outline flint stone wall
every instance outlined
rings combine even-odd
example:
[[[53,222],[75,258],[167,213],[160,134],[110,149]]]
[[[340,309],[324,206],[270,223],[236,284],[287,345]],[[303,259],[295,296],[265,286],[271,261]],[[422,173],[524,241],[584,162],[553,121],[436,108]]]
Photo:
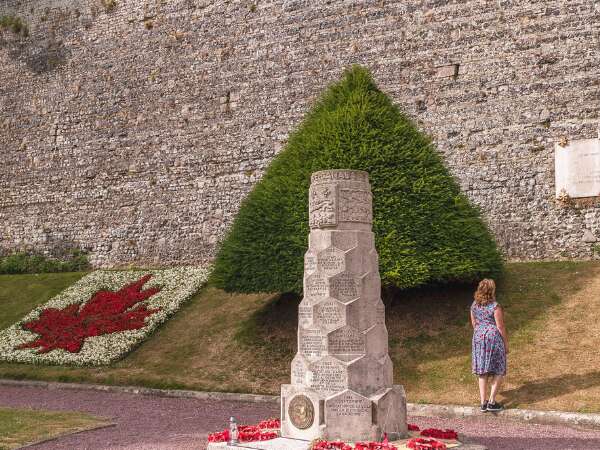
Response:
[[[356,62],[369,66],[380,86],[434,138],[448,165],[471,200],[480,206],[505,255],[511,259],[591,258],[600,224],[600,212],[593,202],[573,207],[555,203],[553,145],[565,135],[571,140],[597,137],[600,100],[600,2],[588,0],[508,1],[349,1],[321,2],[302,0],[243,2],[195,0],[117,0],[117,6],[108,12],[100,0],[2,0],[0,13],[21,16],[29,25],[31,35],[25,39],[5,30],[0,33],[0,252],[26,248],[53,253],[70,246],[90,249],[94,265],[208,263],[244,198],[322,89],[340,76],[342,69]]]

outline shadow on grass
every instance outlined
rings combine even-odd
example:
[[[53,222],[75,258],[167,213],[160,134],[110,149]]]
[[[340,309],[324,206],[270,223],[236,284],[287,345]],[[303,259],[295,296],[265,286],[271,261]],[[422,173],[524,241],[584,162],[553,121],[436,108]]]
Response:
[[[399,346],[403,353],[418,359],[426,358],[430,360],[445,359],[449,356],[470,356],[472,331],[469,311],[477,283],[472,284],[434,286],[397,292],[386,301],[386,318],[390,339],[390,347]],[[540,263],[515,263],[507,265],[506,271],[497,281],[497,297],[505,312],[505,319],[510,340],[518,338],[525,341],[542,326],[539,319],[545,316],[551,308],[560,304],[569,296],[574,294],[584,287],[587,281],[596,275],[599,264],[591,262],[542,262]]]
[[[406,290],[391,290],[384,292],[383,297],[386,304],[386,322],[389,334],[390,352],[395,364],[404,368],[404,375],[410,377],[417,364],[425,360],[432,361],[454,357],[470,358],[472,329],[470,325],[469,310],[477,283],[439,285]],[[566,296],[574,294],[585,285],[586,281],[597,273],[598,264],[593,262],[564,262],[514,263],[508,264],[504,273],[497,281],[498,302],[504,307],[509,336],[520,332],[522,336],[535,331],[536,321],[546,313],[548,309],[561,303]],[[236,335],[237,343],[257,348],[291,360],[296,351],[297,310],[300,299],[296,295],[285,294],[276,296],[268,303],[243,322]],[[470,371],[466,364],[462,369],[467,375]]]
[[[565,374],[560,376],[527,382],[518,388],[502,391],[502,395],[504,398],[504,404],[508,407],[513,408],[523,404],[529,404],[557,397],[578,391],[595,387],[600,385],[600,371],[594,371],[584,374]]]
[[[296,351],[296,336],[298,312],[298,308],[301,298],[295,294],[287,293],[286,294],[274,295],[272,300],[252,314],[248,319],[243,322],[236,332],[235,339],[239,344],[249,347],[257,347],[279,357],[292,359]]]

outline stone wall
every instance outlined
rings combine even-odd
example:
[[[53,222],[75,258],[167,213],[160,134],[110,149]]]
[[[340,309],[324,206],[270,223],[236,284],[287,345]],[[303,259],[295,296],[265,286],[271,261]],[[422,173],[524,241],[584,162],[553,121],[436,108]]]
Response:
[[[89,249],[95,265],[208,263],[242,201],[322,89],[340,76],[342,69],[356,62],[370,67],[379,85],[435,139],[448,165],[471,200],[480,206],[508,259],[593,258],[590,232],[600,237],[600,210],[593,203],[566,208],[554,202],[554,143],[564,136],[570,139],[593,138],[598,132],[600,97],[600,0],[334,1],[119,0],[112,10],[101,0],[1,0],[0,14],[16,14],[29,23],[30,35],[22,38],[7,30],[0,32],[0,251],[28,248],[50,252],[71,246]]]

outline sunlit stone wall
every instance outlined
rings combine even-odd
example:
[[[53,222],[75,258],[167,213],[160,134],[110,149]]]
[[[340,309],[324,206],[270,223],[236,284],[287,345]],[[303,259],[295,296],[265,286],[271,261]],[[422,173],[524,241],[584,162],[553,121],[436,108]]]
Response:
[[[505,255],[510,259],[591,258],[600,227],[600,211],[593,201],[574,206],[555,202],[553,145],[562,138],[585,139],[597,137],[600,99],[600,3],[588,0],[490,1],[439,2],[429,1],[289,1],[117,0],[117,7],[108,11],[101,0],[2,0],[0,14],[15,14],[29,23],[30,35],[25,38],[5,30],[0,33],[0,252],[27,248],[54,253],[73,246],[88,249],[95,265],[208,263],[244,198],[320,92],[352,63],[368,65],[382,89],[435,140],[448,165],[471,200],[480,206]]]

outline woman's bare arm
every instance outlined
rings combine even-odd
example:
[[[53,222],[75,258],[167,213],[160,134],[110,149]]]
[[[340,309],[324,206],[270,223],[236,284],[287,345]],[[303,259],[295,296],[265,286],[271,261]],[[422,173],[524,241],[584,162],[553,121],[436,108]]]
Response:
[[[504,321],[503,309],[499,305],[495,308],[494,315],[495,320],[497,326],[504,341],[505,349],[507,354],[509,353],[508,338]]]
[[[470,314],[471,324],[473,328],[473,330],[476,326],[476,320],[474,316],[473,312],[471,309]]]

